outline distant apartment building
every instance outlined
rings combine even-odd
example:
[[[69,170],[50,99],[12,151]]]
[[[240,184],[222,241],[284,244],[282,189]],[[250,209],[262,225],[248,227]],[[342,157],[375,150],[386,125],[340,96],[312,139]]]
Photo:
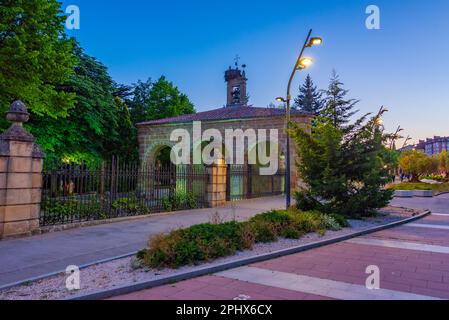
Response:
[[[421,151],[430,156],[435,154],[439,154],[444,150],[449,151],[449,137],[444,137],[436,136],[433,138],[428,138],[425,140],[420,140],[419,142],[415,147],[416,150]]]

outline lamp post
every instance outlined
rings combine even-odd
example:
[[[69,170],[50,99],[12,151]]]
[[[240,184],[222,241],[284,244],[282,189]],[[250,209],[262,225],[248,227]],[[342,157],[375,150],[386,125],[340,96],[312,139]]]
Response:
[[[286,103],[286,129],[288,130],[291,119],[291,86],[295,75],[297,71],[304,70],[314,62],[311,58],[302,58],[304,52],[306,48],[322,44],[322,38],[316,37],[311,38],[312,32],[312,28],[308,34],[305,42],[298,57],[297,61],[289,79],[287,90],[287,95],[285,99],[280,97],[275,100]],[[290,138],[287,131],[286,144],[286,177],[285,181],[286,185],[286,204],[287,210],[291,205],[291,171],[290,142]]]

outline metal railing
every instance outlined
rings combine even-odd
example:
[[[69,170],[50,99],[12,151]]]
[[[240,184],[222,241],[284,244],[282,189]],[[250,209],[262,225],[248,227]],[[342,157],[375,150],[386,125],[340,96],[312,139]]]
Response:
[[[110,161],[94,166],[85,164],[79,165],[55,164],[46,165],[43,172],[43,183],[40,222],[41,226],[68,224],[94,220],[110,219],[120,217],[143,215],[166,211],[172,211],[207,207],[206,194],[208,177],[204,166],[178,166],[156,167],[144,166],[133,163],[123,163],[114,158]]]

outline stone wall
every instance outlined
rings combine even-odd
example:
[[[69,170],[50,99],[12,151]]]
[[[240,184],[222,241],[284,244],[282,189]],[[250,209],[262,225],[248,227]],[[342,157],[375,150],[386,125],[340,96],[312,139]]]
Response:
[[[170,136],[173,130],[178,129],[186,129],[192,137],[192,123],[175,123],[171,124],[161,124],[145,125],[139,126],[138,131],[139,148],[140,158],[143,163],[154,164],[155,158],[158,151],[163,147],[170,147],[174,146],[175,142],[170,142]],[[273,117],[269,118],[261,118],[234,120],[210,121],[202,121],[202,132],[208,129],[215,129],[219,130],[224,138],[226,129],[243,129],[241,130],[253,129],[257,131],[259,129],[277,129],[279,134],[280,151],[285,155],[286,145],[285,117]],[[292,160],[291,173],[291,184],[292,190],[296,190],[300,182],[297,175],[296,162],[296,149],[294,143],[291,143],[291,149],[290,156]],[[303,128],[306,128],[305,124],[310,124],[310,117],[306,116],[293,116],[292,121],[299,124],[303,124]],[[247,142],[245,142],[245,150],[248,150]]]

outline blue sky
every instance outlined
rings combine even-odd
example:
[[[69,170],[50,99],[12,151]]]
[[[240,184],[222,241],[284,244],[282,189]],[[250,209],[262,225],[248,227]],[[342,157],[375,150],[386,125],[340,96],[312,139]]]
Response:
[[[382,104],[390,110],[385,119],[386,128],[392,130],[400,124],[416,140],[434,135],[449,135],[449,40],[449,0],[385,0],[357,1],[340,0],[248,1],[177,0],[165,1],[141,0],[116,1],[98,0],[63,0],[64,7],[70,4],[78,5],[81,11],[81,29],[68,32],[80,41],[85,50],[108,66],[111,75],[117,82],[129,84],[149,77],[156,79],[163,74],[189,96],[199,112],[225,105],[225,86],[223,75],[226,68],[231,65],[236,54],[240,55],[242,63],[246,63],[249,82],[250,103],[265,108],[276,96],[284,95],[289,74],[308,30],[313,27],[315,35],[324,37],[324,46],[307,51],[306,55],[315,58],[315,65],[308,70],[319,87],[326,88],[331,71],[335,68],[353,97],[361,100],[359,107],[364,112],[376,112]],[[366,7],[371,4],[378,5],[381,15],[381,30],[369,30],[365,28]],[[298,74],[294,90],[305,77],[305,73]]]

